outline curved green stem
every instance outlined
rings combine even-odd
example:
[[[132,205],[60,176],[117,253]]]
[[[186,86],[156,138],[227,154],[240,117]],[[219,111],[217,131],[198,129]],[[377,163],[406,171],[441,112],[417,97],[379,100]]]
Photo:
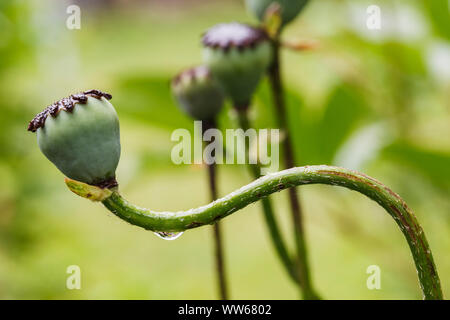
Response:
[[[393,218],[402,231],[410,248],[416,267],[421,288],[425,299],[443,299],[439,277],[435,266],[431,251],[423,231],[412,212],[401,198],[395,193],[378,181],[363,174],[339,167],[323,166],[308,166],[293,168],[265,176],[220,199],[199,208],[176,212],[158,212],[138,207],[124,200],[117,191],[113,191],[109,197],[102,201],[106,208],[125,221],[148,230],[156,231],[175,232],[195,228],[213,223],[277,191],[296,186],[310,184],[324,184],[340,186],[362,193],[382,206]]]

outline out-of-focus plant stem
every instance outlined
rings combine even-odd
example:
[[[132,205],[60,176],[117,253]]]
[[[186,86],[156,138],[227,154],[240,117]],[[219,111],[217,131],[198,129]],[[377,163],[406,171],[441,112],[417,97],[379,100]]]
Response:
[[[274,246],[280,260],[291,278],[299,285],[299,275],[295,272],[294,264],[289,254],[280,231],[273,209],[272,201],[268,198],[264,198],[262,201],[263,214]],[[235,107],[238,117],[239,126],[246,132],[250,127],[248,113],[249,105],[243,106]],[[248,160],[249,158],[249,148],[248,144],[245,144],[246,148],[245,152],[246,162],[248,165],[249,170],[254,179],[261,177],[261,167],[257,164],[250,164]]]
[[[215,258],[216,270],[219,293],[220,298],[223,300],[228,300],[228,290],[225,263],[223,244],[223,239],[221,229],[221,225],[218,220],[213,226],[213,230]],[[208,170],[208,179],[210,194],[211,201],[215,201],[218,197],[217,189],[216,168],[215,163],[206,163]],[[216,122],[213,120],[209,121],[205,121],[202,127],[204,132],[211,128],[216,128]]]
[[[117,191],[113,190],[108,198],[102,201],[106,208],[123,220],[148,230],[168,232],[179,232],[213,223],[275,192],[300,185],[313,184],[324,184],[344,187],[361,193],[375,201],[386,210],[400,228],[408,244],[414,260],[421,288],[425,299],[443,299],[440,281],[429,244],[424,233],[415,216],[403,200],[395,193],[377,180],[360,173],[343,168],[328,166],[307,166],[289,169],[264,176],[232,193],[207,205],[186,211],[174,212],[158,212],[137,207],[124,200]],[[75,192],[80,190],[70,189]]]
[[[269,69],[269,76],[274,105],[277,118],[278,126],[284,133],[283,147],[285,168],[290,168],[295,167],[294,152],[289,127],[287,121],[287,114],[284,96],[284,90],[281,76],[280,53],[281,48],[278,35],[272,40],[273,48],[273,62]],[[304,299],[319,299],[313,287],[310,275],[307,248],[306,239],[304,231],[301,203],[296,189],[291,187],[288,191],[294,229],[294,234],[297,251],[297,259],[299,279],[303,290]]]

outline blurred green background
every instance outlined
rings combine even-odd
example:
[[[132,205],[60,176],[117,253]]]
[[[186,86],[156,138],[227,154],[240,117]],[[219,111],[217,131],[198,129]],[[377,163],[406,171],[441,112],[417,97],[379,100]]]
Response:
[[[0,0],[0,299],[212,299],[217,297],[213,258],[212,230],[209,226],[189,231],[174,241],[165,241],[144,230],[127,224],[107,212],[102,206],[74,196],[64,185],[63,177],[39,151],[35,135],[26,131],[28,121],[47,105],[72,93],[94,88],[110,92],[121,120],[122,155],[118,170],[122,193],[132,202],[157,210],[181,210],[208,203],[206,172],[201,166],[172,165],[170,133],[177,128],[193,129],[192,121],[178,110],[170,94],[169,81],[180,70],[201,63],[200,35],[213,24],[232,21],[256,22],[240,1],[183,0],[121,1]],[[294,133],[298,164],[333,164],[360,170],[382,181],[399,193],[414,210],[428,237],[440,275],[445,297],[450,296],[450,125],[450,25],[448,0],[346,1],[312,0],[300,18],[287,28],[284,39],[319,41],[318,49],[300,53],[286,50],[283,54],[283,70],[288,88],[290,126]],[[301,187],[314,284],[324,298],[335,299],[421,299],[417,276],[407,244],[394,222],[382,209],[362,196],[344,189],[322,186]],[[300,294],[277,261],[257,203],[224,220],[227,265],[232,299],[296,299]],[[268,89],[265,81],[258,90],[251,116],[259,128],[275,127]],[[237,165],[219,166],[220,194],[224,195],[250,181],[245,168]],[[284,233],[292,249],[292,233],[285,192],[273,196]],[[369,30],[366,26],[366,7],[376,2],[382,9],[382,30]],[[66,290],[66,267],[77,264],[81,269],[82,290]],[[81,30],[66,29],[67,8],[71,3],[81,6]],[[381,290],[368,290],[366,269],[370,264],[381,267]],[[222,128],[233,127],[228,107],[221,117]]]

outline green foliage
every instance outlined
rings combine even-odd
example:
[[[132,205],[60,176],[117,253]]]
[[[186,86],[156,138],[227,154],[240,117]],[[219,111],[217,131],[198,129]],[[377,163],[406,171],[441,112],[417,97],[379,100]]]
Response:
[[[119,116],[124,116],[140,122],[149,123],[168,129],[172,129],[181,127],[185,127],[189,125],[189,118],[181,113],[177,107],[170,91],[170,77],[144,76],[132,76],[124,75],[119,77],[116,86],[118,94],[114,95],[114,102],[118,107]]]
[[[418,146],[407,142],[398,141],[384,148],[383,155],[393,161],[397,161],[409,170],[422,174],[431,182],[437,186],[443,188],[443,190],[449,190],[450,186],[450,172],[448,168],[450,161],[450,154],[440,151],[436,151],[428,150],[422,146]]]
[[[359,127],[370,118],[371,113],[363,98],[358,91],[358,89],[348,84],[344,84],[334,89],[325,103],[322,109],[317,110],[307,107],[298,93],[291,91],[287,92],[287,99],[289,126],[293,136],[293,140],[295,147],[297,163],[304,164],[319,163],[332,164],[336,153],[350,135]],[[269,99],[269,93],[260,91],[260,95],[265,97],[259,100],[262,104],[261,109],[267,110],[271,110],[271,103]]]
[[[82,30],[65,29],[65,7],[49,1],[1,0],[0,8],[0,298],[179,298],[208,298],[214,295],[214,282],[199,286],[198,278],[212,271],[209,242],[210,230],[206,228],[188,232],[174,243],[167,243],[107,216],[101,208],[73,196],[64,186],[63,178],[36,148],[36,136],[26,132],[27,122],[45,106],[70,93],[95,87],[112,93],[114,105],[121,120],[123,153],[117,174],[122,189],[133,202],[160,210],[182,210],[207,203],[205,172],[196,166],[173,166],[170,160],[170,133],[177,128],[192,129],[192,120],[180,112],[170,92],[170,80],[176,73],[201,61],[200,33],[215,23],[247,19],[244,8],[233,1],[206,2],[193,6],[178,0],[180,7],[159,5],[148,8],[83,8]],[[430,27],[420,40],[403,41],[400,37],[374,41],[349,28],[342,17],[348,17],[347,7],[334,0],[312,1],[301,19],[287,27],[285,36],[320,40],[323,45],[319,51],[283,54],[283,73],[288,87],[287,98],[290,126],[293,131],[297,164],[333,164],[343,145],[358,131],[381,121],[387,126],[388,144],[372,154],[366,165],[357,169],[388,183],[410,204],[427,233],[442,279],[444,296],[449,296],[450,270],[448,171],[450,144],[448,82],[437,82],[427,64],[429,42],[449,40],[447,1],[401,1],[416,11]],[[316,283],[325,298],[401,298],[418,299],[416,273],[410,263],[410,255],[394,225],[363,199],[350,193],[340,193],[333,188],[305,187],[302,196],[308,213],[305,218]],[[259,207],[247,208],[247,213],[225,221],[227,255],[231,261],[233,298],[297,298],[298,294],[271,253],[266,231],[259,219]],[[276,127],[267,82],[259,87],[250,115],[258,128]],[[221,195],[248,183],[244,167],[227,165],[219,168]],[[64,289],[66,266],[79,263],[83,273],[83,289],[77,292]],[[379,264],[383,273],[383,290],[367,290],[365,268],[372,264]],[[285,232],[291,232],[284,193],[273,197]],[[220,115],[220,128],[236,126],[228,105]],[[358,214],[367,211],[364,221]]]
[[[450,4],[445,1],[430,1],[422,0],[422,3],[426,11],[430,18],[429,20],[431,23],[435,32],[439,35],[446,38],[446,39],[450,39],[450,21],[448,16],[450,8],[449,9]]]

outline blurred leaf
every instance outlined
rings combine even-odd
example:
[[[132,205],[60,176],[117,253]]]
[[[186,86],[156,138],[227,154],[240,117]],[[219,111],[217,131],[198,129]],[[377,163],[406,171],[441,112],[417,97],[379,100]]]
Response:
[[[293,142],[295,146],[297,162],[301,164],[331,164],[333,158],[339,148],[356,128],[363,123],[365,119],[371,115],[370,111],[363,98],[356,89],[347,84],[342,84],[336,88],[324,106],[324,110],[317,110],[305,107],[298,95],[289,92],[287,101],[288,105],[288,112],[289,126],[293,136]]]
[[[391,67],[398,72],[400,72],[404,76],[409,76],[413,75],[426,76],[427,69],[424,63],[423,51],[422,48],[405,44],[406,43],[392,42],[387,42],[383,47],[383,52],[386,59],[391,63]]]
[[[399,141],[390,145],[382,151],[382,155],[408,166],[424,175],[433,181],[433,182],[441,187],[448,188],[450,185],[450,172],[449,168],[450,162],[450,154],[427,150],[421,147],[413,145],[407,142]]]
[[[423,4],[426,10],[430,17],[430,21],[436,33],[450,40],[450,20],[449,15],[450,5],[448,1],[440,0],[442,1],[436,0],[423,0]]]
[[[338,149],[350,135],[352,131],[358,127],[358,124],[361,124],[361,119],[368,115],[369,109],[364,102],[363,97],[358,94],[357,90],[344,85],[336,88],[325,107],[324,115],[316,127],[316,134],[318,138],[318,148],[323,159],[326,163],[330,163]]]
[[[298,165],[320,163],[320,156],[316,147],[316,143],[318,142],[314,133],[314,127],[316,123],[316,110],[308,109],[304,104],[302,97],[298,94],[291,91],[288,91],[286,95],[286,99],[288,119],[288,124],[292,137],[292,142],[294,146],[295,158]]]
[[[250,111],[250,115],[252,118],[252,122],[256,128],[263,128],[276,127],[277,120],[276,119],[276,111],[273,105],[272,99],[273,99],[269,82],[267,78],[261,83],[258,89],[253,105]]]
[[[178,109],[171,95],[169,83],[170,77],[138,76],[122,76],[117,85],[117,90],[118,94],[114,95],[115,100],[114,104],[117,108],[119,115],[132,118],[132,119],[165,128],[177,128],[184,127],[188,128],[192,127],[191,120]]]
[[[25,60],[32,58],[32,51],[35,39],[32,33],[31,9],[26,2],[9,0],[2,0],[0,3],[0,78],[4,70],[21,63]]]

